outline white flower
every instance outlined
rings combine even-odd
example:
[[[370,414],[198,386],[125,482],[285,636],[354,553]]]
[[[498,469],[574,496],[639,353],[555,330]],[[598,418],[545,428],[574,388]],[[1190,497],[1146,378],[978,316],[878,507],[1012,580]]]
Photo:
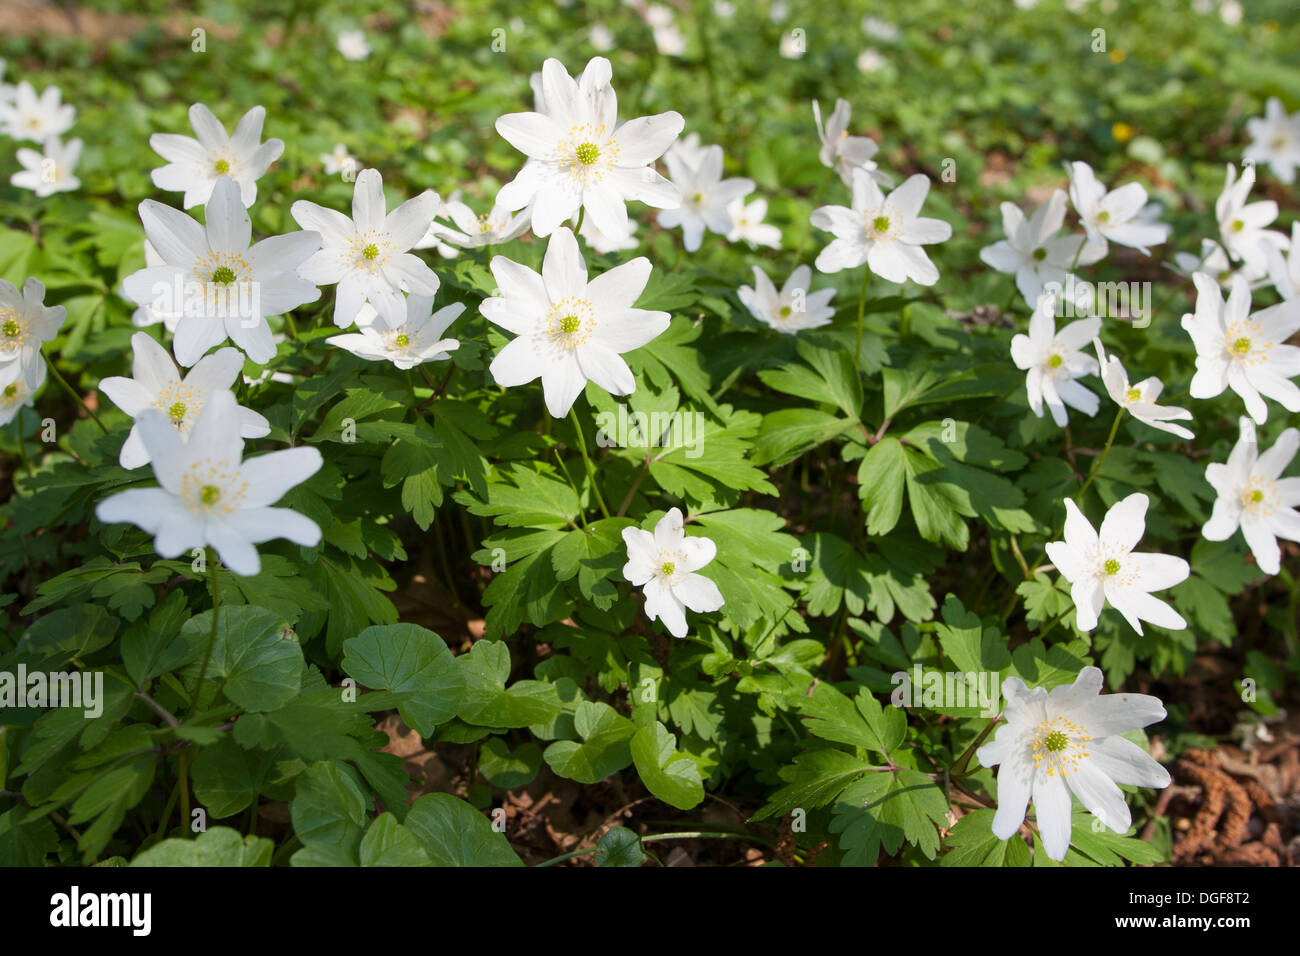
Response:
[[[1244,150],[1244,158],[1249,162],[1269,164],[1275,177],[1280,181],[1289,185],[1295,181],[1296,166],[1300,164],[1300,111],[1293,115],[1288,115],[1277,97],[1270,97],[1266,104],[1265,117],[1248,119],[1245,126],[1253,141]]]
[[[1300,430],[1287,428],[1267,452],[1259,453],[1255,429],[1250,419],[1243,416],[1240,420],[1240,437],[1225,464],[1212,463],[1207,466],[1206,478],[1217,494],[1211,517],[1202,530],[1203,536],[1210,541],[1226,541],[1240,528],[1261,570],[1270,575],[1279,573],[1281,556],[1277,537],[1300,542],[1300,477],[1282,478],[1282,474],[1300,449]]]
[[[855,64],[861,73],[873,73],[883,68],[888,62],[885,56],[873,48],[868,48],[863,50],[855,60]]]
[[[110,496],[96,507],[96,516],[103,523],[129,522],[155,536],[154,547],[162,558],[173,558],[200,547],[213,546],[225,567],[242,576],[256,575],[261,569],[255,544],[281,537],[308,548],[320,543],[321,530],[314,521],[288,508],[269,507],[293,487],[310,478],[322,466],[322,455],[313,447],[296,447],[259,456],[241,463],[243,448],[239,410],[231,391],[214,391],[186,440],[161,412],[146,408],[136,422],[160,487],[130,489]]]
[[[1239,24],[1242,20],[1244,7],[1238,0],[1225,0],[1220,7],[1220,17],[1225,25],[1234,26]]]
[[[788,59],[799,59],[803,57],[806,51],[806,42],[801,30],[782,33],[779,43],[779,52],[782,57]]]
[[[1246,203],[1257,176],[1254,167],[1248,165],[1243,171],[1240,179],[1236,179],[1236,168],[1228,163],[1224,189],[1216,201],[1216,216],[1223,244],[1232,258],[1243,262],[1246,278],[1254,280],[1265,275],[1268,267],[1266,245],[1271,243],[1281,249],[1288,249],[1290,244],[1286,235],[1278,231],[1265,229],[1278,217],[1278,205],[1273,199]]]
[[[895,42],[899,37],[899,27],[871,15],[863,16],[860,26],[863,32],[875,39],[885,42]]]
[[[722,607],[724,600],[715,583],[697,572],[711,562],[716,554],[716,546],[710,538],[685,536],[681,510],[674,507],[658,521],[653,533],[634,527],[625,528],[622,533],[628,552],[628,560],[623,569],[623,575],[632,585],[644,588],[645,610],[650,620],[660,620],[673,636],[683,638],[689,633],[684,612],[688,608],[697,613],[710,613]]]
[[[681,193],[681,206],[661,211],[656,218],[661,227],[670,229],[680,225],[683,230],[683,243],[686,250],[692,252],[699,250],[705,229],[726,237],[735,225],[728,208],[734,200],[741,199],[756,188],[752,179],[738,177],[723,179],[723,150],[715,144],[704,149],[698,168],[688,165],[679,155],[671,152],[665,157],[672,183]]]
[[[1040,297],[1030,320],[1028,334],[1016,334],[1011,341],[1011,355],[1016,367],[1027,371],[1027,394],[1031,409],[1037,417],[1042,417],[1044,401],[1057,425],[1063,427],[1068,424],[1067,405],[1092,416],[1096,414],[1101,399],[1075,380],[1085,375],[1098,373],[1097,362],[1081,350],[1100,333],[1102,321],[1097,317],[1082,318],[1068,324],[1058,333],[1055,327],[1056,295],[1045,294]]]
[[[1028,688],[1019,678],[1009,677],[1003,682],[1004,718],[993,739],[978,749],[977,756],[983,767],[999,766],[997,810],[991,827],[995,836],[1004,840],[1015,836],[1032,798],[1042,847],[1051,860],[1064,860],[1072,833],[1072,794],[1109,829],[1124,835],[1131,827],[1131,814],[1119,785],[1164,788],[1172,782],[1169,773],[1142,748],[1119,735],[1164,719],[1166,712],[1159,698],[1138,694],[1101,694],[1103,675],[1098,667],[1083,667],[1072,684],[1060,685],[1049,692],[1043,687]]]
[[[836,238],[822,250],[814,263],[821,272],[831,273],[867,264],[871,272],[891,282],[902,283],[909,278],[921,285],[935,285],[940,274],[921,246],[945,241],[952,236],[951,226],[942,220],[918,217],[931,183],[923,173],[911,176],[886,197],[868,172],[860,168],[854,171],[851,209],[841,206],[823,206],[813,211],[810,220],[813,226],[831,232]]]
[[[256,201],[258,180],[284,151],[284,141],[274,138],[261,143],[262,129],[266,112],[263,106],[254,106],[240,120],[233,135],[228,134],[205,104],[197,103],[190,107],[189,118],[198,140],[177,134],[154,133],[150,138],[150,147],[169,163],[151,171],[152,182],[161,189],[184,192],[183,208],[187,209],[207,203],[219,179],[224,175],[238,184],[244,207],[249,207]]]
[[[44,306],[45,287],[35,278],[27,278],[21,292],[10,282],[0,279],[0,371],[13,363],[23,370],[24,379],[28,392],[35,392],[45,377],[45,370],[40,351],[43,344],[54,339],[66,318],[66,310],[62,305],[49,307]]]
[[[38,97],[30,82],[22,81],[14,89],[13,99],[9,101],[0,99],[0,129],[10,138],[43,143],[50,139],[63,136],[73,125],[76,113],[74,106],[61,104],[61,92],[59,87],[52,85],[45,88]]]
[[[369,302],[391,327],[405,322],[406,310],[401,291],[433,297],[439,287],[439,279],[425,262],[409,252],[425,235],[441,203],[435,193],[427,190],[387,213],[381,175],[375,169],[365,169],[355,179],[351,218],[310,201],[298,200],[291,208],[292,217],[306,230],[316,230],[323,238],[324,246],[301,267],[301,275],[318,284],[338,283],[333,317],[336,327],[345,328],[354,322],[364,302]]]
[[[1064,222],[1067,199],[1065,193],[1059,189],[1026,220],[1023,212],[1013,203],[1003,202],[1001,208],[1005,238],[980,250],[980,259],[1000,273],[1014,274],[1017,287],[1028,303],[1035,304],[1047,283],[1062,284],[1077,255],[1079,265],[1093,264],[1105,256],[1106,246],[1076,235],[1057,236]]]
[[[331,153],[320,154],[320,159],[324,167],[324,172],[328,175],[335,175],[346,172],[354,173],[360,169],[358,161],[351,155],[344,144],[338,142]]]
[[[847,100],[839,98],[835,108],[823,127],[819,101],[813,100],[813,111],[821,146],[819,158],[822,165],[835,170],[847,186],[853,187],[854,170],[859,169],[867,170],[875,181],[888,186],[892,181],[890,177],[878,169],[873,157],[880,147],[871,137],[849,136],[847,130],[851,115],[851,107]]]
[[[726,237],[728,242],[743,241],[751,247],[762,246],[777,249],[781,248],[781,231],[778,227],[763,222],[767,212],[767,200],[759,197],[746,205],[743,198],[736,198],[728,205],[727,212],[733,223],[733,227]]]
[[[153,300],[142,303],[136,302],[137,307],[131,317],[133,326],[141,328],[160,323],[164,323],[167,332],[174,334],[183,312],[181,303],[172,303],[162,300],[158,303],[173,309],[165,313],[158,311],[154,306]],[[167,265],[147,238],[143,243],[145,261],[147,267],[157,267]],[[118,292],[127,301],[135,302],[127,292],[124,280]]]
[[[414,248],[427,248],[441,241],[463,248],[472,248],[488,245],[497,245],[513,240],[528,231],[530,217],[527,210],[513,215],[499,204],[495,204],[489,213],[477,216],[466,204],[456,200],[448,200],[442,204],[440,215],[449,217],[460,231],[432,222],[424,238]]]
[[[1300,293],[1300,222],[1293,222],[1290,247],[1288,255],[1284,256],[1278,248],[1270,243],[1266,247],[1266,254],[1269,264],[1269,280],[1274,286],[1279,296],[1286,300],[1295,299]]]
[[[31,190],[39,197],[44,198],[58,192],[71,191],[80,187],[80,181],[74,174],[82,147],[82,141],[77,137],[62,145],[55,137],[45,142],[43,153],[27,148],[18,148],[16,158],[24,168],[11,176],[10,183],[20,188]]]
[[[1096,627],[1101,610],[1109,602],[1140,635],[1144,620],[1165,628],[1180,630],[1186,627],[1186,621],[1169,605],[1149,593],[1172,587],[1189,577],[1190,569],[1186,561],[1178,556],[1132,552],[1145,530],[1145,514],[1150,501],[1145,494],[1138,492],[1123,499],[1108,510],[1097,532],[1070,498],[1064,501],[1067,514],[1064,530],[1064,540],[1047,543],[1047,553],[1056,567],[1071,585],[1071,595],[1076,608],[1076,622],[1079,630],[1090,631]]]
[[[741,286],[738,291],[739,298],[755,318],[780,332],[791,333],[830,324],[835,310],[828,305],[835,293],[834,289],[824,289],[809,293],[812,273],[808,265],[800,265],[791,274],[779,292],[760,266],[754,266],[755,287]]]
[[[337,37],[337,49],[344,58],[350,61],[358,61],[366,59],[371,51],[364,31],[358,29],[354,30],[340,31]]]
[[[276,354],[267,316],[279,315],[319,298],[320,290],[297,272],[321,244],[318,232],[300,232],[266,238],[251,246],[251,221],[241,199],[239,187],[228,177],[220,177],[205,208],[205,226],[177,210],[152,200],[141,201],[139,212],[147,237],[165,264],[138,270],[123,281],[123,295],[163,316],[179,314],[173,348],[178,362],[185,367],[193,366],[205,352],[229,338],[253,361],[263,365]]]
[[[1213,240],[1207,238],[1202,240],[1200,257],[1190,253],[1179,252],[1175,254],[1173,271],[1189,279],[1197,272],[1205,272],[1216,278],[1225,287],[1230,284],[1233,270],[1227,254],[1221,245]]]
[[[637,257],[589,281],[576,238],[566,226],[553,233],[539,274],[500,255],[492,259],[491,268],[502,295],[485,299],[479,309],[486,319],[516,335],[493,360],[489,368],[497,384],[506,387],[522,385],[541,377],[546,407],[554,418],[564,417],[589,380],[614,395],[631,394],[635,389],[635,379],[620,354],[643,346],[669,327],[669,313],[632,308],[648,281],[652,265],[646,257]]]
[[[38,354],[27,367],[18,362],[0,363],[0,427],[9,424],[25,405],[29,407],[34,404],[34,396],[46,379],[46,362]]]
[[[1144,221],[1140,214],[1147,203],[1147,191],[1138,183],[1129,183],[1117,189],[1108,191],[1096,178],[1090,166],[1083,162],[1074,162],[1067,165],[1070,179],[1069,194],[1072,203],[1090,240],[1106,247],[1107,240],[1136,248],[1149,256],[1149,246],[1164,243],[1168,238],[1170,226]]]
[[[1230,386],[1244,401],[1248,412],[1258,425],[1267,421],[1268,409],[1261,395],[1275,400],[1292,412],[1300,411],[1300,388],[1288,380],[1300,373],[1300,347],[1283,344],[1300,328],[1300,300],[1288,300],[1250,315],[1251,291],[1244,275],[1234,275],[1229,296],[1225,304],[1218,282],[1203,272],[1192,276],[1198,292],[1194,314],[1185,314],[1180,323],[1192,338],[1197,351],[1196,372],[1189,387],[1192,398],[1214,398]]]
[[[708,147],[702,146],[699,132],[692,132],[675,141],[665,154],[664,158],[667,163],[669,157],[675,156],[687,166],[694,169],[699,167],[703,161]]]
[[[603,233],[620,236],[627,233],[626,200],[635,199],[660,208],[673,208],[681,201],[677,190],[651,167],[683,129],[682,116],[672,111],[617,124],[617,100],[610,85],[611,68],[607,58],[594,57],[576,83],[557,58],[544,61],[541,112],[507,114],[496,121],[497,132],[530,158],[515,179],[500,190],[496,201],[512,212],[530,205],[532,230],[538,236],[547,236],[582,207]]]
[[[360,357],[373,361],[391,361],[398,369],[407,370],[425,362],[444,360],[460,345],[457,339],[441,337],[449,326],[466,309],[462,303],[454,303],[432,313],[433,296],[410,295],[406,297],[407,318],[404,324],[389,328],[382,322],[360,322],[360,332],[327,337],[327,343],[339,346]]]
[[[614,36],[607,26],[601,23],[597,23],[592,25],[589,31],[589,41],[594,49],[600,52],[606,52],[613,48],[614,42]]]
[[[636,227],[635,221],[629,220],[629,232],[624,236],[608,236],[599,230],[591,219],[584,217],[577,235],[586,241],[588,247],[598,254],[605,254],[633,249],[638,246],[638,242],[634,235]]]
[[[1100,363],[1102,380],[1111,399],[1143,423],[1185,439],[1194,439],[1194,433],[1183,427],[1171,424],[1171,420],[1190,420],[1194,417],[1189,410],[1155,404],[1164,386],[1157,377],[1150,377],[1134,385],[1130,385],[1127,373],[1120,359],[1115,356],[1107,356],[1099,338],[1093,342]]]
[[[238,349],[226,347],[199,360],[184,377],[179,376],[169,353],[145,332],[137,332],[132,337],[133,357],[133,378],[113,376],[101,380],[97,387],[125,413],[135,420],[146,409],[153,408],[163,413],[171,425],[183,436],[188,437],[196,418],[216,391],[230,390],[243,368],[244,356]],[[118,463],[125,469],[134,469],[149,462],[149,455],[141,439],[139,426],[135,423],[121,449]],[[270,426],[265,418],[253,410],[239,406],[236,411],[242,438],[259,438],[269,434]]]

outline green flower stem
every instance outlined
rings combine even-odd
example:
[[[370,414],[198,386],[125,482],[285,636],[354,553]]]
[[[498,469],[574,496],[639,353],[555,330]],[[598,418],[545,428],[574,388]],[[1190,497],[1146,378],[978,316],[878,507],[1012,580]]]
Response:
[[[1001,719],[1000,714],[991,719],[976,738],[968,747],[958,759],[949,772],[949,776],[953,778],[959,778],[966,775],[966,769],[975,753],[993,731]]]
[[[861,353],[865,312],[866,292],[871,269],[864,264],[864,272],[859,296],[856,335],[856,347],[854,356],[855,370],[861,375]]]
[[[1076,503],[1081,502],[1084,495],[1099,472],[1116,437],[1125,409],[1120,406],[1115,417],[1106,442],[1101,451],[1094,459],[1084,483],[1074,497]],[[1046,555],[1046,541],[1042,550],[1027,572],[1026,579],[1031,581]],[[1056,533],[1049,541],[1059,540],[1064,531],[1064,517]]]
[[[25,439],[22,426],[22,411],[20,407],[14,419],[15,433],[20,460],[29,478],[33,476],[33,470],[27,455],[25,447]]]
[[[1069,272],[1073,274],[1077,267],[1082,251],[1086,247],[1088,240],[1086,232],[1085,235],[1081,237],[1081,241],[1072,261]]]
[[[1118,410],[1106,442],[1101,452],[1094,460],[1084,484],[1075,497],[1076,502],[1081,501],[1083,496],[1100,470],[1115,439],[1119,426],[1124,414],[1124,409],[1122,405]]]
[[[200,667],[190,714],[198,713],[202,708],[202,688],[217,635],[220,601],[217,571],[217,555],[208,548],[209,587],[213,602],[212,613],[212,621],[209,638]]]
[[[181,829],[186,838],[192,835],[190,824],[190,803],[188,773],[188,748],[181,750],[178,757],[178,787],[181,809]]]
[[[604,501],[597,482],[594,466],[589,456],[584,433],[573,406],[570,410],[570,417],[577,433],[580,449],[586,469],[588,479],[600,510],[605,518],[609,518],[611,515]]]
[[[58,370],[52,360],[44,354],[43,348],[41,355],[46,361],[49,372],[61,386],[77,403],[105,434],[108,434],[108,430],[98,418],[96,414],[88,407],[83,398],[68,382]]]

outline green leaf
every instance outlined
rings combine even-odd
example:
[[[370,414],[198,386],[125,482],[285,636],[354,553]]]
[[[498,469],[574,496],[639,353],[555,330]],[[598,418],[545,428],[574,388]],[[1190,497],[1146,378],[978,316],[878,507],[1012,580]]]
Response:
[[[355,848],[361,839],[372,803],[346,766],[333,761],[322,761],[312,765],[298,777],[294,796],[289,806],[295,834],[305,845],[316,842]]]
[[[416,836],[390,813],[385,813],[378,816],[368,828],[360,843],[359,860],[361,866],[431,866],[432,862],[421,846]]]
[[[704,800],[704,790],[699,768],[694,760],[676,752],[676,739],[661,722],[656,721],[638,729],[631,740],[630,750],[641,780],[654,796],[681,810],[690,810]]]
[[[136,856],[129,864],[134,867],[231,867],[269,866],[274,848],[273,840],[250,835],[244,838],[237,830],[224,827],[214,827],[192,839],[169,838]]]
[[[561,711],[561,704],[553,684],[536,681],[518,681],[507,689],[506,684],[510,671],[510,656],[508,647],[502,642],[480,640],[474,644],[470,652],[455,658],[465,680],[465,689],[457,715],[467,723],[500,728],[521,727],[548,722]]]
[[[901,708],[891,707],[885,710],[866,688],[860,689],[855,700],[850,700],[829,684],[820,683],[803,703],[802,712],[807,729],[817,737],[887,754],[900,746],[906,734],[906,718]]]
[[[293,700],[299,693],[304,657],[293,631],[284,624],[280,616],[264,608],[244,605],[219,608],[215,641],[206,674],[207,679],[221,680],[223,693],[232,702],[246,711],[272,711]],[[192,618],[182,627],[181,636],[186,641],[206,641],[211,632],[213,611],[207,611]],[[197,665],[191,667],[197,678]]]
[[[438,725],[453,718],[459,709],[464,682],[464,675],[440,636],[417,625],[404,623],[369,627],[343,644],[344,656],[340,667],[365,687],[390,691],[399,696],[398,709],[404,722],[423,736],[431,736]]]
[[[435,866],[471,866],[478,867],[523,866],[522,861],[509,844],[504,835],[496,831],[485,817],[467,803],[448,794],[436,793],[422,796],[411,806],[404,825],[414,836]]]
[[[478,769],[493,786],[503,789],[512,789],[525,786],[535,780],[544,756],[540,747],[535,741],[528,741],[511,751],[503,738],[491,736],[482,746],[479,756]]]
[[[623,827],[613,827],[604,834],[598,842],[594,856],[595,865],[599,867],[640,867],[646,858],[640,838],[632,831]]]
[[[610,706],[601,702],[580,701],[573,716],[575,730],[582,739],[582,743],[566,740],[553,742],[543,754],[546,763],[558,774],[584,784],[596,784],[629,765],[632,759],[628,741],[637,730],[631,721],[620,715]]]

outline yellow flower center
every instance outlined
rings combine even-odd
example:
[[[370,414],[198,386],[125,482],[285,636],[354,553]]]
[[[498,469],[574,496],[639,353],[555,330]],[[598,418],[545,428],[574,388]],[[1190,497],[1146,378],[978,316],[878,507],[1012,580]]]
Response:
[[[584,142],[576,147],[575,154],[579,162],[587,166],[593,165],[599,159],[600,151],[598,147],[594,143],[588,142]]]
[[[1053,776],[1059,771],[1062,776],[1077,771],[1081,760],[1089,755],[1087,744],[1092,738],[1085,728],[1062,716],[1042,722],[1035,728],[1030,750],[1036,770],[1045,770],[1049,776]]]
[[[408,335],[404,333],[396,335],[395,343],[398,347],[405,348],[410,344],[410,339]]]
[[[874,218],[872,222],[873,229],[878,233],[886,233],[890,229],[891,223],[889,217],[881,215]]]
[[[19,387],[15,384],[11,384],[6,386],[3,393],[5,398],[13,398],[17,393]]]
[[[220,488],[214,485],[205,485],[201,487],[199,497],[201,502],[205,505],[213,505],[221,498],[221,492]]]
[[[593,306],[589,300],[573,296],[569,296],[553,304],[545,319],[547,334],[550,343],[569,352],[588,341],[596,326],[596,320]]]
[[[675,564],[670,561],[665,561],[661,567],[661,574],[667,577],[673,575],[675,571]]]
[[[1052,368],[1060,368],[1063,364],[1063,357],[1059,354],[1052,354],[1049,358],[1047,364]]]
[[[20,327],[16,321],[9,319],[4,322],[0,329],[7,338],[14,338],[20,333]]]
[[[1234,232],[1239,232],[1243,230],[1245,226],[1244,220],[1239,219],[1232,221],[1231,227]]]
[[[1100,223],[1105,223],[1109,221],[1110,215],[1108,211],[1103,210],[1097,213],[1096,219]]]
[[[1260,489],[1256,489],[1250,492],[1249,497],[1250,501],[1256,503],[1260,502],[1264,499],[1264,494]]]
[[[235,281],[236,275],[232,269],[226,266],[221,266],[214,271],[210,278],[211,282],[223,286],[228,285]]]
[[[379,249],[375,244],[371,243],[364,246],[362,250],[362,256],[366,259],[372,261],[379,255]]]
[[[781,308],[779,313],[782,318],[789,318],[792,313],[791,307],[787,305]]]
[[[1114,558],[1107,558],[1103,565],[1103,570],[1107,575],[1112,576],[1116,574],[1120,571],[1121,567],[1120,563]]]
[[[214,165],[215,171],[219,174],[227,174],[230,169],[230,165],[228,161],[224,159],[218,159]]]
[[[1047,255],[1047,250],[1044,248],[1039,248],[1034,250],[1032,256],[1037,261],[1042,261],[1046,259]]]
[[[168,410],[168,414],[171,419],[176,422],[182,421],[185,417],[186,409],[185,403],[179,401],[172,404]]]
[[[1247,337],[1242,336],[1236,339],[1231,346],[1231,350],[1238,355],[1245,355],[1251,350],[1251,340]]]
[[[1129,387],[1125,394],[1126,402],[1133,403],[1139,401],[1141,398],[1141,390],[1135,387]]]

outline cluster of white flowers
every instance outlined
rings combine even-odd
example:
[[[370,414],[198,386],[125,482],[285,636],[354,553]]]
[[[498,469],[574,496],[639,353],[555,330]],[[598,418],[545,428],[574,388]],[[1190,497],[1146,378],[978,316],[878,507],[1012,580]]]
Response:
[[[290,207],[300,231],[253,240],[249,209],[258,200],[258,181],[285,150],[281,139],[262,139],[265,109],[249,108],[231,134],[203,103],[188,111],[196,138],[159,132],[149,142],[167,163],[151,172],[157,188],[181,194],[182,209],[204,206],[203,221],[150,198],[140,203],[146,265],[122,281],[139,326],[163,324],[170,349],[145,331],[134,334],[132,375],[104,378],[98,388],[133,422],[118,459],[127,470],[150,465],[160,487],[123,490],[98,504],[100,521],[133,523],[154,536],[156,552],[167,558],[208,546],[238,575],[259,573],[258,544],[277,537],[311,548],[322,539],[316,522],[274,503],[323,466],[317,450],[291,447],[244,460],[244,441],[269,436],[271,424],[235,396],[245,366],[271,364],[282,342],[269,321],[319,299],[322,286],[335,285],[332,320],[342,332],[325,341],[361,358],[409,370],[451,360],[461,343],[446,334],[466,308],[457,301],[434,311],[440,278],[415,251],[505,246],[529,232],[548,241],[539,272],[501,254],[488,263],[498,291],[479,303],[480,315],[512,337],[491,360],[488,372],[504,389],[539,381],[547,413],[565,418],[589,384],[618,397],[634,393],[637,381],[623,355],[650,343],[670,327],[669,313],[637,307],[653,268],[644,255],[591,275],[580,240],[598,254],[637,246],[626,203],[635,200],[656,208],[658,226],[682,229],[684,249],[697,252],[706,232],[753,247],[781,248],[781,237],[751,179],[725,176],[722,147],[702,144],[676,111],[619,121],[610,61],[596,55],[576,79],[554,58],[533,78],[534,110],[498,117],[494,127],[526,160],[479,215],[455,193],[445,202],[429,189],[390,208],[379,171],[359,168],[342,143],[320,158],[328,174],[355,178],[350,215],[303,199]],[[1279,537],[1300,541],[1300,478],[1280,477],[1300,448],[1300,431],[1292,427],[1260,455],[1253,427],[1268,420],[1267,398],[1300,412],[1300,348],[1285,344],[1300,328],[1300,224],[1291,238],[1267,228],[1278,216],[1276,202],[1248,202],[1255,169],[1231,167],[1216,209],[1220,240],[1203,239],[1201,257],[1175,260],[1197,287],[1196,310],[1181,320],[1197,351],[1191,398],[1209,398],[1233,388],[1249,412],[1227,464],[1210,463],[1206,477],[1219,496],[1203,536],[1222,541],[1240,529],[1263,572],[1279,572]],[[1071,408],[1093,417],[1102,399],[1078,380],[1097,374],[1117,409],[1113,438],[1124,412],[1153,429],[1190,441],[1190,410],[1157,404],[1164,385],[1152,376],[1133,384],[1120,357],[1107,353],[1092,297],[1061,293],[1079,267],[1099,263],[1116,243],[1147,255],[1171,233],[1139,183],[1108,190],[1085,162],[1068,163],[1068,190],[1057,189],[1028,216],[1010,201],[1001,206],[1005,238],[981,250],[983,262],[1009,276],[1033,311],[1026,331],[1010,338],[1011,359],[1025,373],[1029,408],[1065,427]],[[1032,798],[1046,854],[1059,861],[1069,845],[1071,793],[1113,830],[1126,832],[1131,818],[1118,784],[1166,787],[1169,775],[1140,748],[1118,735],[1165,717],[1159,700],[1141,695],[1099,695],[1102,674],[1089,666],[1067,687],[1031,689],[1007,679],[1005,725],[977,754],[984,766],[1000,766],[996,835],[1014,835]],[[876,165],[877,142],[849,134],[850,104],[841,98],[824,123],[819,103],[812,103],[822,162],[851,191],[850,205],[821,204],[808,221],[833,237],[814,259],[822,274],[860,268],[888,282],[933,286],[941,275],[925,249],[953,236],[949,222],[920,215],[932,182],[918,173],[898,184]],[[1182,557],[1135,551],[1145,531],[1148,497],[1136,492],[1112,506],[1095,529],[1074,500],[1064,499],[1065,522],[1045,552],[1070,586],[1077,628],[1093,630],[1107,604],[1141,635],[1143,622],[1183,630],[1187,622],[1154,594],[1185,581],[1190,569]],[[624,578],[644,591],[645,613],[679,638],[688,634],[686,612],[713,613],[725,604],[716,582],[700,573],[717,555],[713,540],[684,533],[689,519],[673,507],[649,529],[626,527]],[[0,280],[0,424],[31,400],[48,372],[40,347],[56,335],[66,316],[62,306],[45,307],[43,285],[29,278],[21,291]],[[60,142],[75,117],[54,86],[38,95],[25,83],[0,89],[0,128],[12,137],[44,142],[45,156],[21,149],[23,185],[42,195],[71,187],[80,141]],[[812,290],[812,267],[796,262],[779,290],[761,265],[737,296],[757,321],[791,335],[832,323],[834,288]],[[1273,99],[1265,119],[1252,121],[1248,160],[1266,162],[1288,183],[1300,158],[1297,124]],[[669,8],[652,4],[642,10],[662,54],[677,55],[685,46]],[[337,48],[350,61],[370,55],[364,33],[340,33]],[[1251,286],[1268,278],[1283,301],[1251,313]],[[897,29],[869,16],[862,29],[881,42],[894,42]],[[53,184],[27,175],[50,162],[63,171]],[[1058,330],[1055,317],[1064,305],[1083,314]],[[1061,236],[1069,202],[1080,231]],[[613,39],[597,24],[590,42],[604,49]]]
[[[15,85],[0,83],[0,133],[16,141],[40,143],[40,150],[24,147],[18,148],[15,155],[22,169],[11,176],[10,183],[19,188],[32,191],[40,198],[78,189],[81,181],[75,175],[83,144],[81,139],[74,138],[64,142],[61,138],[70,131],[75,121],[76,111],[72,105],[63,103],[60,88],[51,84],[38,94],[30,83],[23,81]],[[0,59],[0,78],[4,75],[6,64]]]

